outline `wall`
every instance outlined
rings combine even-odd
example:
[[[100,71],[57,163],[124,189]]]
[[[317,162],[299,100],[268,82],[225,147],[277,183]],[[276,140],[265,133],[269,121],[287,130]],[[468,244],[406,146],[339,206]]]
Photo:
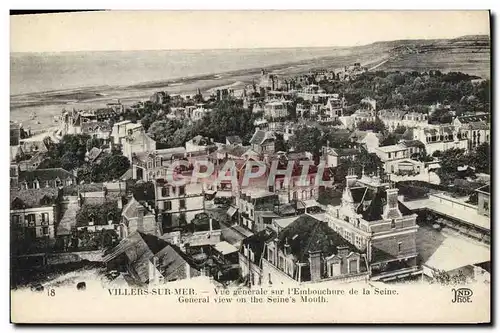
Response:
[[[372,247],[374,247],[384,251],[393,256],[402,256],[416,253],[416,232],[412,232],[404,234],[396,235],[372,240]],[[398,251],[398,245],[401,241],[401,251]]]
[[[480,193],[478,193],[478,213],[482,215],[490,216],[490,208],[491,210],[490,203],[490,197],[491,196]],[[487,206],[487,210],[486,208]]]
[[[30,208],[23,210],[11,210],[10,220],[13,221],[13,216],[16,215],[19,217],[19,227],[29,227],[27,217],[30,213],[35,215],[35,223],[34,227],[36,230],[36,237],[44,237],[43,228],[48,226],[48,234],[49,238],[54,238],[54,229],[55,219],[57,216],[57,207],[54,205],[51,206],[42,207],[36,208]],[[42,213],[48,213],[48,220],[42,225]]]
[[[65,263],[76,262],[86,260],[94,262],[103,262],[103,253],[100,249],[96,251],[91,251],[73,252],[63,253],[51,254],[47,255],[47,264],[50,265],[61,264]]]
[[[298,284],[298,282],[291,277],[286,274],[267,261],[266,259],[262,259],[262,285],[267,286],[271,284],[269,278],[271,279],[272,285],[291,284]]]

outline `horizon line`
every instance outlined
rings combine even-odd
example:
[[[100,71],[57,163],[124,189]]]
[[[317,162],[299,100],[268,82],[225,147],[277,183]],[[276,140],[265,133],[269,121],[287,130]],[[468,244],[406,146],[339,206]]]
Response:
[[[453,37],[444,37],[438,38],[434,37],[430,38],[409,38],[385,40],[379,40],[364,44],[342,45],[309,46],[298,46],[280,47],[278,46],[274,47],[270,46],[254,47],[221,48],[193,48],[188,49],[184,48],[180,49],[129,49],[127,50],[111,49],[81,50],[42,51],[19,51],[9,52],[10,55],[41,54],[55,54],[72,53],[95,52],[137,52],[160,51],[220,51],[243,50],[253,50],[280,49],[284,50],[289,49],[344,49],[367,46],[378,43],[383,43],[403,41],[420,41],[443,40],[450,40],[473,36],[477,37],[484,36],[491,39],[491,34],[468,34],[466,35],[461,35]]]

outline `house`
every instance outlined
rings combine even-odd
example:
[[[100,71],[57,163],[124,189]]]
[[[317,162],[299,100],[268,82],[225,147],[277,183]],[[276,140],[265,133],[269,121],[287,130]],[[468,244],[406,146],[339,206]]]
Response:
[[[324,222],[319,220],[308,214],[303,214],[279,233],[276,237],[266,242],[262,258],[262,285],[301,284],[327,282],[344,283],[358,281],[367,281],[369,274],[365,254],[351,244]]]
[[[182,177],[188,177],[186,184],[181,186],[177,186],[168,182],[167,180],[161,178],[155,179],[155,204],[162,227],[163,232],[173,231],[175,229],[180,229],[184,228],[195,218],[196,214],[204,212],[204,193],[203,184],[197,183],[191,183],[187,174]]]
[[[478,213],[489,217],[490,215],[490,199],[490,184],[483,186],[475,190],[477,192],[478,200]]]
[[[185,147],[172,147],[174,148],[162,149],[157,149],[157,150],[139,153],[134,153],[132,159],[132,179],[136,179],[148,181],[157,178],[165,178],[169,167],[173,161],[186,158],[187,153]]]
[[[287,106],[284,102],[280,101],[273,101],[266,103],[264,106],[264,115],[266,118],[275,119],[279,119],[286,118],[288,115],[288,111]]]
[[[17,162],[20,171],[32,171],[38,168],[42,162],[46,160],[47,158],[47,154],[43,152],[40,152],[33,154],[29,159]]]
[[[482,122],[489,123],[490,121],[490,115],[486,113],[480,113],[473,115],[469,115],[456,117],[453,121],[453,126],[460,127],[464,125],[468,124],[472,122]]]
[[[389,132],[393,132],[396,128],[404,126],[404,118],[407,113],[406,111],[402,110],[379,110],[378,115],[379,119],[382,121]]]
[[[187,114],[188,112],[188,115],[192,121],[198,121],[202,119],[207,114],[211,112],[211,110],[204,107],[204,104],[200,103],[201,104],[197,104],[195,109],[191,110],[190,111],[187,107],[186,110]]]
[[[180,248],[161,239],[155,236],[139,232],[135,232],[123,240],[114,248],[105,255],[103,259],[109,270],[116,270],[120,272],[128,273],[135,283],[142,286],[150,284],[151,285],[161,284],[172,281],[188,279],[202,275],[202,269],[194,263],[194,260],[184,253]]]
[[[127,204],[123,208],[121,216],[122,216],[121,229],[121,238],[124,238],[136,232],[140,232],[160,236],[160,230],[156,221],[155,212],[154,210],[146,204],[141,203],[132,196]]]
[[[419,127],[424,127],[428,125],[428,115],[425,113],[412,112],[408,112],[403,116],[402,125],[403,126],[408,128]]]
[[[380,146],[380,142],[383,138],[383,135],[380,133],[375,133],[371,130],[365,131],[355,130],[349,137],[350,141],[357,144],[365,147],[369,153],[375,153],[375,150]]]
[[[129,120],[125,120],[125,121],[118,122],[113,125],[111,135],[113,139],[113,144],[118,145],[122,143],[122,139],[124,139],[131,135],[136,131],[143,131],[143,129],[142,125],[137,123],[133,123]]]
[[[339,94],[334,94],[333,96],[328,99],[326,104],[327,114],[331,119],[338,119],[338,118],[343,116],[343,111],[346,106],[346,101],[344,97],[340,98]]]
[[[322,147],[322,155],[327,167],[332,168],[336,167],[344,161],[349,160],[353,161],[359,156],[359,150],[350,148],[341,149],[326,147]]]
[[[92,149],[86,153],[86,157],[85,158],[87,162],[94,163],[98,163],[100,159],[100,157],[102,157],[103,150],[99,148],[95,147],[92,147]]]
[[[259,130],[261,129],[256,129],[256,130],[252,137],[250,141],[251,149],[259,154],[275,154],[275,141],[276,139],[273,133],[269,131]]]
[[[33,189],[11,190],[10,195],[10,209],[11,231],[14,239],[19,241],[28,243],[37,239],[43,238],[54,239],[56,235],[55,231],[58,221],[60,209],[61,196],[59,190],[55,188],[40,188],[38,189]]]
[[[206,137],[200,136],[202,135],[198,135],[193,138],[185,143],[185,148],[187,153],[199,152],[202,151],[208,151],[209,149],[214,147],[214,145],[210,139]]]
[[[123,155],[127,157],[132,163],[132,157],[134,153],[138,153],[151,152],[156,150],[156,141],[151,138],[145,133],[142,127],[140,129],[129,131],[126,137],[121,139],[122,151]]]
[[[189,224],[185,225],[182,231],[182,243],[185,247],[189,246],[190,248],[212,246],[214,246],[222,241],[222,232],[220,223],[215,219],[211,217],[205,212],[201,212],[196,214]]]
[[[468,150],[469,143],[468,142],[467,133],[460,129],[453,126],[447,125],[438,126],[430,125],[423,128],[409,128],[403,135],[404,139],[421,141],[425,146],[425,150],[428,155],[432,155],[436,151],[443,151],[454,148]]]
[[[47,169],[38,169],[27,171],[20,171],[18,177],[18,186],[22,189],[37,189],[50,187],[54,188],[76,184],[76,178],[74,174],[61,168],[51,168]]]
[[[265,228],[265,221],[257,220],[256,216],[258,211],[272,212],[275,210],[275,206],[279,206],[279,198],[277,193],[261,190],[248,190],[245,192],[241,192],[239,196],[236,199],[236,206],[239,212],[240,219],[237,223],[250,231],[259,232]]]
[[[490,118],[489,114],[475,114],[477,115],[472,115],[457,117],[453,120],[453,126],[461,131],[465,132],[468,143],[468,148],[469,150],[473,149],[479,145],[486,142],[490,143]]]
[[[412,155],[415,150],[412,144],[408,143],[407,145],[401,143],[395,145],[385,146],[377,148],[375,152],[380,159],[384,165],[384,169],[386,173],[396,174],[403,173],[416,173],[418,174],[424,171],[425,165],[424,163],[416,160],[411,159]]]
[[[81,124],[81,133],[91,135],[89,136],[96,139],[100,139],[106,142],[109,140],[111,134],[112,128],[108,122],[86,122]]]
[[[242,240],[242,242],[238,252],[238,258],[240,269],[240,276],[244,278],[249,285],[261,285],[262,275],[261,260],[266,243],[276,237],[276,233],[272,230],[267,228]]]
[[[229,135],[231,136],[226,136],[226,145],[242,146],[243,144],[243,140],[237,135]]]
[[[397,279],[422,273],[417,264],[416,234],[418,227],[416,223],[417,215],[413,213],[403,204],[398,200],[398,188],[392,188],[389,184],[382,182],[378,176],[370,177],[364,176],[360,179],[350,173],[346,178],[346,186],[339,201],[328,205],[326,215],[328,226],[334,230],[347,241],[361,251],[366,252],[369,266],[370,279],[383,281]]]

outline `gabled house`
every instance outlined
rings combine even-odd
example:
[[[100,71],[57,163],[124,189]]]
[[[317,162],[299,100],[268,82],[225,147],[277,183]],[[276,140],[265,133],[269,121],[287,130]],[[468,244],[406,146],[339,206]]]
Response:
[[[340,203],[328,205],[326,216],[327,224],[347,241],[361,251],[366,252],[369,265],[370,279],[385,281],[423,274],[417,263],[417,257],[416,236],[418,228],[416,221],[417,215],[411,212],[398,198],[398,188],[393,188],[387,183],[382,182],[378,176],[371,177],[363,176],[360,180],[354,175],[348,175]]]
[[[324,222],[319,220],[305,213],[285,228],[274,238],[266,242],[262,262],[262,285],[296,284],[328,282],[338,282],[342,283],[367,280],[369,275],[368,268],[364,253],[352,245]]]
[[[251,149],[259,154],[275,154],[275,142],[276,138],[272,132],[256,129],[256,130],[252,137],[250,141]]]
[[[61,168],[51,168],[47,169],[37,169],[29,171],[20,171],[18,178],[18,186],[22,189],[37,189],[50,187],[55,188],[76,184],[76,178],[74,174]]]
[[[59,189],[54,188],[43,188],[39,189],[12,190],[10,193],[10,210],[11,230],[14,240],[30,242],[40,238],[52,239],[56,236],[55,229],[59,221],[59,217],[61,197]]]
[[[203,274],[199,264],[197,264],[177,246],[169,243],[153,235],[146,234],[141,232],[135,232],[123,240],[114,248],[105,255],[103,260],[107,265],[108,269],[126,273],[139,285],[156,285],[178,280],[189,279]]]
[[[145,204],[143,204],[138,201],[132,196],[127,204],[123,208],[121,216],[122,216],[121,228],[120,229],[121,237],[123,238],[136,232],[140,232],[155,235],[161,235],[160,229],[156,220],[154,209]]]

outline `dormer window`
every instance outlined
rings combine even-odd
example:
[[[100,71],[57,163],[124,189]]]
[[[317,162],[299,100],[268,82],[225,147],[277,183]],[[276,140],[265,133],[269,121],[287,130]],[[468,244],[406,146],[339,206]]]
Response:
[[[95,218],[93,214],[92,213],[89,217],[88,225],[91,226],[93,226],[95,223]]]

